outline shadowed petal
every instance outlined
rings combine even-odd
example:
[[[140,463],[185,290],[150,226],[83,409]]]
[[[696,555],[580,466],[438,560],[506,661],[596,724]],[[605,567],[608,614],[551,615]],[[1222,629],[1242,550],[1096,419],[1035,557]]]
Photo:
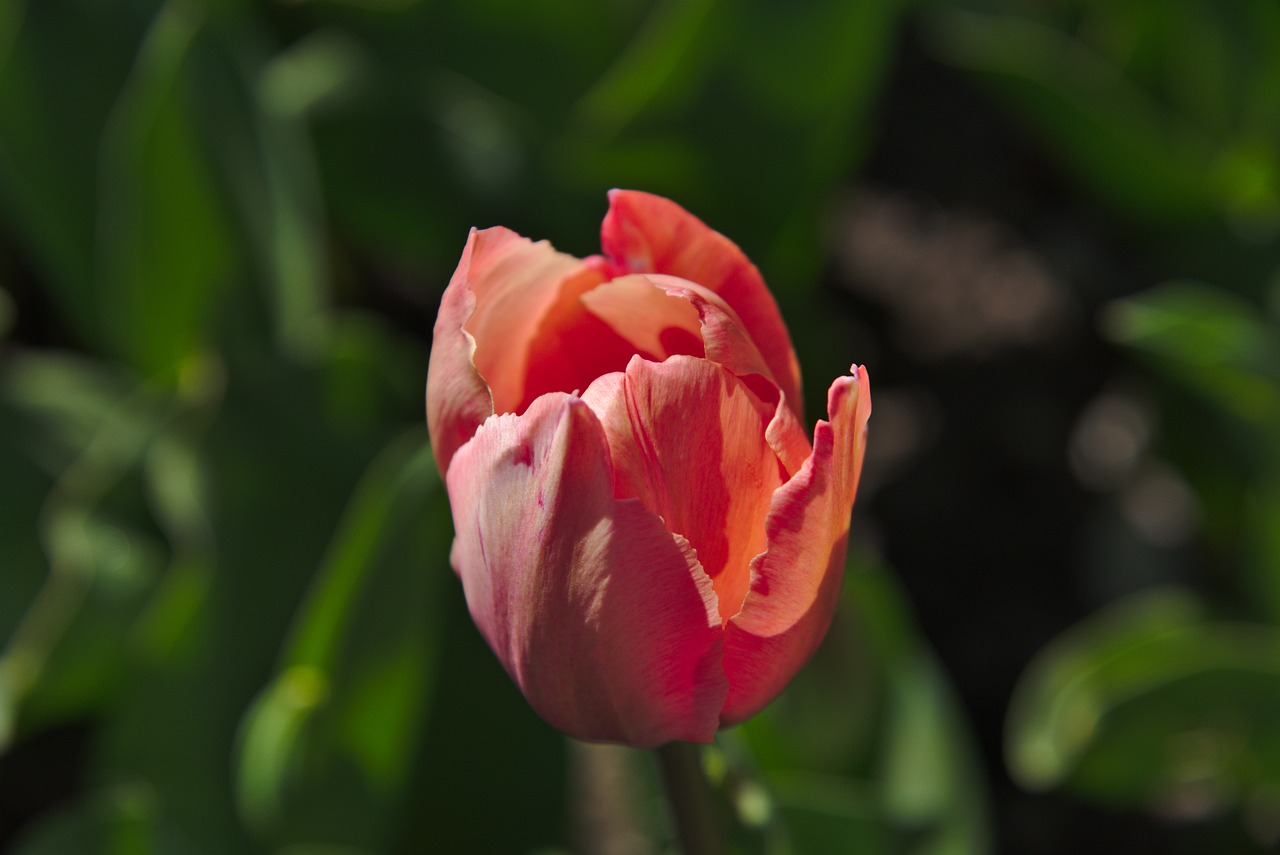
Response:
[[[703,355],[696,312],[682,300],[672,299],[641,277],[628,276],[597,284],[589,290],[563,289],[559,298],[546,311],[529,346],[529,356],[521,405],[513,411],[521,412],[539,395],[554,391],[568,392],[585,389],[594,379],[606,373],[623,370],[631,357],[637,354],[658,362],[673,354]],[[574,281],[589,282],[600,274],[591,272]]]
[[[731,688],[721,720],[726,726],[746,719],[774,698],[817,648],[833,616],[843,571],[850,515],[861,470],[870,405],[869,381],[864,368],[856,368],[854,376],[839,377],[830,388],[828,399],[829,422],[817,422],[812,453],[799,472],[774,494],[766,525],[768,550],[753,563],[750,589],[739,613],[726,625],[724,666]]]
[[[623,374],[606,375],[587,389],[582,398],[600,418],[612,455],[615,494],[637,498],[662,519],[667,529],[687,539],[714,583],[723,619],[736,614],[749,585],[751,560],[765,549],[765,521],[771,497],[787,476],[777,456],[765,441],[765,432],[775,408],[760,400],[736,375],[710,360],[675,355],[660,365],[634,357]]]
[[[697,310],[706,358],[722,365],[742,379],[762,401],[776,403],[775,414],[766,431],[766,439],[786,468],[788,476],[795,474],[808,457],[811,449],[806,435],[794,411],[787,405],[786,396],[777,386],[771,370],[734,311],[722,298],[705,288],[677,277],[652,273],[647,278],[669,295],[683,297]]]
[[[609,193],[610,207],[602,226],[601,241],[604,254],[617,272],[670,274],[700,284],[723,298],[735,311],[769,365],[791,408],[799,415],[803,412],[799,363],[776,304],[757,268],[734,243],[670,200],[640,191],[614,190]],[[593,260],[593,267],[604,267],[599,260]]]
[[[721,623],[712,584],[687,543],[664,529],[660,520],[637,501],[614,499],[607,446],[599,421],[582,400],[566,394],[549,394],[536,400],[523,415],[493,416],[457,454],[446,479],[457,533],[452,556],[476,624],[537,713],[571,736],[649,747],[673,740],[711,741],[728,688],[721,667]]]

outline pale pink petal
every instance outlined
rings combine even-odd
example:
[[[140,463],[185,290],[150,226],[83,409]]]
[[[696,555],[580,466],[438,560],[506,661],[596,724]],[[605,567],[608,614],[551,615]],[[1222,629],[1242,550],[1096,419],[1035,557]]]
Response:
[[[426,390],[426,415],[433,453],[441,474],[446,472],[455,451],[473,435],[476,429],[493,411],[493,401],[488,387],[475,368],[472,360],[476,342],[465,329],[465,324],[475,311],[476,299],[468,284],[477,247],[484,239],[482,233],[472,229],[457,269],[443,295],[434,330]]]
[[[800,415],[803,410],[799,363],[776,304],[758,270],[733,242],[714,230],[672,201],[640,191],[614,190],[609,193],[610,207],[602,226],[602,250],[615,270],[633,273],[655,273],[675,275],[704,286],[722,297],[735,311],[766,360],[793,410]],[[602,269],[606,266],[596,260],[593,266]]]
[[[616,495],[637,498],[662,518],[667,529],[686,538],[714,583],[723,620],[736,614],[749,585],[751,560],[765,548],[765,521],[771,497],[787,476],[779,460],[764,438],[775,407],[763,402],[741,379],[713,361],[676,355],[660,364],[633,357],[624,375],[607,375],[588,388],[582,398],[600,418],[611,452]]]
[[[871,410],[869,382],[865,368],[855,368],[854,376],[841,377],[832,384],[828,398],[829,423],[821,420],[816,427],[812,454],[800,471],[774,494],[766,525],[768,550],[753,563],[750,589],[738,614],[726,625],[724,666],[731,688],[721,719],[726,726],[753,715],[777,695],[818,646],[832,619],[843,572],[849,521],[863,460],[867,421]]]
[[[636,501],[613,497],[608,450],[599,421],[579,398],[554,392],[536,400],[523,415],[494,415],[457,454],[446,478],[456,531],[452,558],[475,623],[536,711],[552,724],[576,738],[651,747],[675,739],[708,742],[714,737],[727,688],[720,664],[722,631],[713,587],[687,543],[664,529],[660,520]]]

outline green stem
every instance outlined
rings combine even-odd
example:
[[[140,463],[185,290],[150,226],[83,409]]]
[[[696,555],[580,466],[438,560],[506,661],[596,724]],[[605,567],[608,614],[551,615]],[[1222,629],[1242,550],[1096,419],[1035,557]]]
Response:
[[[672,742],[656,749],[664,789],[684,855],[726,855],[721,825],[710,789],[701,765],[698,746],[684,742]]]

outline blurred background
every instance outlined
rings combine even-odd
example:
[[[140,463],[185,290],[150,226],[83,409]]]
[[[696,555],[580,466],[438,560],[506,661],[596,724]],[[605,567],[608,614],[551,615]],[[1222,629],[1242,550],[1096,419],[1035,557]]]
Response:
[[[825,646],[782,698],[704,755],[738,853],[1253,853],[1280,844],[1280,7],[1270,0],[606,0],[471,0],[8,0],[0,5],[0,849],[22,855],[173,853],[599,853],[633,855],[673,851],[653,765],[644,753],[572,744],[535,718],[474,630],[447,559],[452,523],[426,444],[422,396],[434,312],[471,226],[504,225],[578,255],[593,253],[610,186],[669,195],[741,245],[774,287],[804,364],[811,423],[831,379],[861,361],[874,377],[875,414],[841,610]]]

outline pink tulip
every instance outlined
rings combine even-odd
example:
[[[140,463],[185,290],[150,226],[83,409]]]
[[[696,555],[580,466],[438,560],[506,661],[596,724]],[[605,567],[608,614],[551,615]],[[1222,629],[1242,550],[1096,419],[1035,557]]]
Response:
[[[501,228],[472,231],[438,313],[427,386],[427,425],[450,498],[456,534],[451,556],[476,625],[535,710],[554,726],[579,739],[652,747],[672,740],[711,741],[718,728],[746,720],[774,698],[816,649],[832,619],[842,575],[849,521],[863,457],[870,400],[867,372],[857,365],[830,386],[827,419],[816,424],[812,446],[803,428],[799,365],[780,314],[758,271],[737,246],[668,199],[633,191],[613,191],[602,229],[603,255],[580,260]]]

